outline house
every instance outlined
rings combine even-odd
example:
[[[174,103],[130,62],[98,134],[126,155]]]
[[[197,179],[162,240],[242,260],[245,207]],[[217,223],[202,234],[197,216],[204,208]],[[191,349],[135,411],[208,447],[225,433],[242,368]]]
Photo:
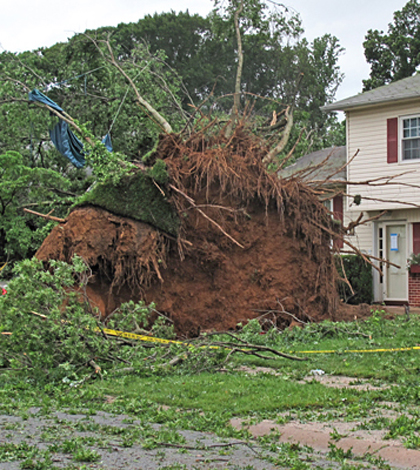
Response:
[[[354,220],[363,212],[364,220],[373,219],[358,227],[348,240],[363,252],[379,259],[385,259],[393,264],[388,264],[375,261],[383,274],[373,269],[374,301],[392,304],[408,303],[414,306],[420,305],[420,273],[414,273],[415,267],[407,269],[407,261],[413,253],[420,253],[420,74],[325,106],[324,111],[344,111],[346,115],[347,133],[346,139],[347,169],[347,195],[344,202],[344,216]]]

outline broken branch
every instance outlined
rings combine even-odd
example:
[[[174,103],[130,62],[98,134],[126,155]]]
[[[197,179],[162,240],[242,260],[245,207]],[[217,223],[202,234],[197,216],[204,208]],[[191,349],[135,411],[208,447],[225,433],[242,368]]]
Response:
[[[30,213],[30,214],[34,215],[50,220],[61,223],[65,223],[66,221],[66,219],[59,218],[54,216],[52,216],[49,214],[44,214],[25,208],[23,208],[24,212]]]

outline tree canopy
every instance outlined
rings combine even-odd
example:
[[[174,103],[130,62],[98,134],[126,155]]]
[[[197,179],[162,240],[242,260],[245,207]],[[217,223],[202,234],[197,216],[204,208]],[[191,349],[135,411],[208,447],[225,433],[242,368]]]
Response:
[[[261,1],[246,2],[240,22],[244,59],[241,89],[245,101],[252,101],[255,109],[267,108],[274,109],[273,99],[287,105],[296,99],[296,108],[309,114],[309,125],[320,133],[327,117],[320,112],[320,107],[332,100],[343,77],[337,64],[339,56],[343,51],[337,38],[328,34],[309,42],[304,38],[300,17],[284,8],[271,10]],[[212,92],[217,100],[217,108],[228,112],[232,104],[232,95],[235,85],[237,58],[237,45],[232,16],[236,7],[234,2],[223,8],[218,6],[206,19],[194,14],[172,12],[147,16],[137,22],[106,29],[126,55],[141,42],[147,45],[152,53],[163,51],[166,57],[165,62],[178,72],[191,100],[197,105]],[[253,94],[267,99],[267,101],[253,101]],[[184,95],[182,99],[184,105],[191,101]],[[302,75],[298,90],[296,85]]]
[[[371,67],[370,77],[363,81],[364,87],[364,91],[370,90],[413,75],[417,70],[420,63],[420,3],[416,0],[409,0],[405,6],[399,11],[396,11],[393,16],[393,22],[388,25],[388,31],[386,34],[382,31],[374,30],[369,30],[366,36],[363,44],[365,51],[365,56],[367,61]]]

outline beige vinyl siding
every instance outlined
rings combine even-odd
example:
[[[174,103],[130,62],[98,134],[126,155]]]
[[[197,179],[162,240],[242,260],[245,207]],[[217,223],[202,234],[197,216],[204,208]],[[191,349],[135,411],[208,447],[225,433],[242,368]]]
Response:
[[[387,119],[395,117],[399,118],[411,115],[420,114],[420,100],[403,104],[389,104],[385,106],[368,107],[360,110],[352,110],[347,112],[347,147],[348,161],[355,155],[348,167],[348,182],[361,182],[381,178],[383,183],[391,177],[397,177],[383,186],[349,185],[347,193],[353,195],[359,194],[363,198],[359,207],[351,206],[352,198],[348,198],[347,210],[365,211],[410,208],[412,203],[420,205],[420,189],[404,186],[397,183],[420,185],[420,160],[409,161],[387,164]],[[399,121],[399,130],[402,125]]]
[[[355,228],[354,235],[347,237],[348,241],[361,251],[363,254],[373,255],[373,226],[372,222],[369,222],[365,225],[361,225]]]
[[[420,222],[420,209],[404,209],[400,210],[391,211],[387,214],[379,219],[378,218],[378,222],[396,222],[400,221],[409,223]],[[376,213],[372,213],[371,216],[378,214]]]

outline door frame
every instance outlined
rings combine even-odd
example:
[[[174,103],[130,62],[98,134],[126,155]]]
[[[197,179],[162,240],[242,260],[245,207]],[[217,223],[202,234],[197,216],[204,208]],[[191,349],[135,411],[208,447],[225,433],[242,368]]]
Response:
[[[378,223],[378,228],[376,233],[377,239],[377,246],[379,246],[379,229],[383,228],[383,247],[384,259],[388,259],[388,236],[387,238],[388,227],[397,226],[405,226],[406,234],[406,243],[404,259],[409,258],[409,249],[411,242],[410,232],[409,229],[411,224],[407,223],[407,220],[393,220],[391,221],[385,221]],[[383,301],[407,302],[409,298],[409,278],[405,263],[400,269],[404,270],[406,279],[405,286],[405,293],[404,297],[398,298],[393,298],[388,296],[388,274],[389,266],[384,263],[383,270],[382,297]]]

